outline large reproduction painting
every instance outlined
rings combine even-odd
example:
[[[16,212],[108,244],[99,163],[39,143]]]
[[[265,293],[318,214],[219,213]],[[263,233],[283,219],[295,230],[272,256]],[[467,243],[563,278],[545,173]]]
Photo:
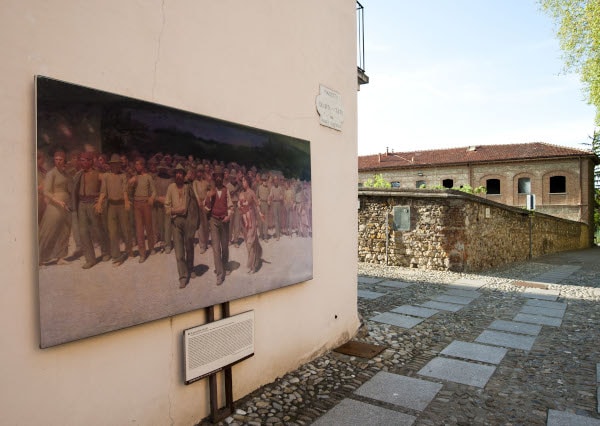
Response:
[[[36,100],[38,269],[41,348],[45,348],[311,280],[313,271],[310,145],[308,141],[36,75]]]

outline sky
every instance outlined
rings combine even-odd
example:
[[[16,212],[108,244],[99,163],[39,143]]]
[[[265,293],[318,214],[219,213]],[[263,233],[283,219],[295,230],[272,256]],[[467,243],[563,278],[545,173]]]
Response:
[[[587,150],[594,127],[595,108],[587,103],[578,74],[566,74],[553,20],[542,12],[535,0],[359,0],[364,7],[365,71],[371,81],[358,91],[358,155],[383,153],[387,150],[398,152],[484,145],[541,142]]]

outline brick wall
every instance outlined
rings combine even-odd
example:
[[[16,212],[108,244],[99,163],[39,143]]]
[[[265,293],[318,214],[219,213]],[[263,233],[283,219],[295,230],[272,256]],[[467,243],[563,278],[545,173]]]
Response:
[[[530,214],[524,209],[508,206],[458,191],[448,190],[395,190],[359,189],[358,258],[361,262],[384,264],[424,269],[462,271],[480,271],[504,264],[528,259],[531,251],[533,257],[563,251],[591,247],[590,232],[586,224],[538,213]],[[393,215],[395,206],[397,215]]]
[[[401,189],[415,190],[417,181],[424,181],[428,187],[441,186],[445,179],[452,180],[455,188],[466,185],[473,187],[486,186],[487,179],[498,179],[500,183],[500,194],[479,194],[482,198],[512,206],[522,207],[526,205],[526,195],[518,193],[518,178],[530,178],[531,191],[536,197],[537,211],[571,220],[593,223],[593,177],[594,163],[591,158],[574,157],[525,161],[467,164],[448,166],[432,165],[428,167],[422,166],[412,168],[384,169],[377,171],[359,171],[359,182],[363,183],[375,174],[381,174],[386,181],[398,183]],[[563,175],[566,180],[566,193],[550,194],[550,176]]]

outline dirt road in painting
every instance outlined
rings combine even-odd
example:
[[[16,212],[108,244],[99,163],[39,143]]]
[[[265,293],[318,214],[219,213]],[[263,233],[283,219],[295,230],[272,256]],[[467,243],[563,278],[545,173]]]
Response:
[[[151,255],[142,265],[138,261],[139,257],[130,258],[118,267],[111,262],[101,262],[88,270],[81,269],[85,261],[83,257],[66,265],[52,265],[39,267],[39,281],[41,346],[46,347],[135,325],[212,305],[312,279],[312,238],[283,237],[278,241],[272,240],[263,244],[263,265],[254,275],[246,272],[247,251],[243,243],[238,247],[230,246],[230,273],[222,285],[217,286],[211,247],[201,255],[196,246],[194,266],[197,277],[190,280],[186,288],[180,290],[174,252]]]

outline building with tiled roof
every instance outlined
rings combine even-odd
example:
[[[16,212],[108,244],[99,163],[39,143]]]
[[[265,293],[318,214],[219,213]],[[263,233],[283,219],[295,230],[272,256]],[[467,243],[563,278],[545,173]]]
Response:
[[[526,206],[528,195],[534,195],[536,211],[590,224],[593,220],[594,198],[594,166],[600,163],[598,157],[591,151],[570,148],[539,142],[531,143],[499,145],[484,145],[445,149],[403,152],[389,151],[385,153],[358,157],[359,187],[368,179],[379,173],[396,188],[442,187],[447,188],[459,188],[467,186],[474,188],[482,187],[487,190],[479,196],[513,206]]]

